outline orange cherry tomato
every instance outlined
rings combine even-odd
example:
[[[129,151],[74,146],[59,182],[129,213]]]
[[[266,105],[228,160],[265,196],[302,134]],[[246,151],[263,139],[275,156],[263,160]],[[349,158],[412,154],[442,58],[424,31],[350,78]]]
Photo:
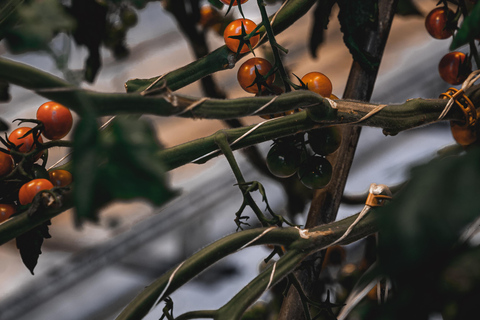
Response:
[[[227,5],[231,5],[229,4],[233,1],[232,6],[236,6],[238,5],[237,0],[221,0],[219,0],[223,3]],[[240,3],[242,4],[248,1],[249,0],[241,0]]]
[[[10,155],[0,151],[0,177],[8,174],[12,171],[14,167],[14,163],[13,159]]]
[[[453,11],[449,9],[443,7],[439,7],[432,10],[427,16],[425,20],[425,25],[426,29],[431,36],[436,39],[446,39],[453,35],[456,26],[450,24],[455,15]]]
[[[211,27],[218,23],[222,20],[222,18],[219,11],[212,6],[210,5],[203,5],[200,9],[200,18],[198,23],[204,28],[206,28]]]
[[[231,38],[229,37],[233,36],[242,36],[242,24],[246,34],[250,33],[258,26],[254,22],[248,19],[238,19],[233,21],[225,28],[224,33],[224,38],[226,46],[232,51],[236,53],[240,44],[240,40]],[[260,38],[260,35],[255,35],[249,39],[252,48],[257,44]],[[248,45],[244,44],[241,49],[239,53],[245,53],[249,51]]]
[[[469,127],[465,127],[458,124],[453,121],[450,122],[451,126],[451,130],[453,138],[455,139],[457,143],[463,146],[467,146],[474,143],[477,139],[477,136],[475,128]]]
[[[265,59],[261,58],[251,58],[242,64],[239,69],[237,75],[237,79],[241,87],[247,92],[255,94],[259,92],[259,86],[254,82],[257,76],[255,70],[256,68],[259,74],[265,76],[273,67],[269,61]],[[275,74],[273,72],[265,81],[266,85],[271,86],[275,78]],[[262,93],[266,89],[263,83],[260,85]]]
[[[322,73],[318,72],[310,72],[302,77],[301,81],[307,85],[308,90],[315,92],[319,94],[323,97],[329,97],[332,93],[333,87],[331,82],[329,78]]]
[[[28,204],[32,202],[36,194],[44,190],[49,190],[53,188],[54,187],[52,183],[48,180],[46,179],[35,179],[26,183],[20,188],[19,193],[19,198],[20,204],[24,205]]]
[[[15,206],[8,204],[0,204],[0,222],[6,221],[11,216],[16,212],[16,210]]]
[[[58,169],[59,170],[55,170],[49,171],[49,179],[55,187],[64,187],[68,185],[73,182],[73,177],[71,173],[70,172],[66,170]]]
[[[18,152],[23,153],[28,153],[34,149],[34,137],[32,133],[29,134],[23,138],[22,137],[32,128],[26,127],[20,127],[9,134],[8,140],[17,146],[19,145]],[[39,159],[42,153],[43,152],[39,152],[35,158],[35,161]],[[37,140],[41,143],[44,142],[40,135]]]
[[[442,58],[439,64],[439,73],[442,79],[448,83],[453,85],[457,85],[463,83],[471,72],[471,66],[467,60],[466,62],[466,56],[464,53],[455,51],[447,54]]]
[[[38,120],[42,121],[45,127],[43,134],[44,137],[51,140],[58,140],[62,138],[68,134],[72,127],[73,121],[72,114],[68,108],[60,104],[53,101],[50,101],[43,104],[38,108],[36,116]]]

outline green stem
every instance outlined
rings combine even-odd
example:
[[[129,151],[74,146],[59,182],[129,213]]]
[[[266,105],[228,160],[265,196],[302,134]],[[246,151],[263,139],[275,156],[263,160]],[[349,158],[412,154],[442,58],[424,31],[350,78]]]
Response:
[[[288,76],[283,65],[281,58],[279,54],[279,48],[286,53],[287,53],[286,49],[278,45],[273,32],[272,27],[265,8],[265,4],[263,0],[256,0],[262,17],[262,21],[265,28],[275,61],[275,66],[279,71],[283,81],[285,89],[285,93],[291,91],[290,85],[288,83],[285,79],[288,79]]]
[[[308,230],[302,230],[293,227],[283,228],[274,228],[267,232],[265,228],[251,229],[234,233],[204,248],[186,260],[177,271],[178,266],[163,275],[144,290],[120,313],[116,320],[134,320],[141,319],[146,315],[162,293],[164,292],[162,298],[170,295],[180,287],[204,270],[226,256],[246,247],[269,244],[282,245],[286,247],[288,251],[277,263],[276,269],[271,285],[273,285],[295,269],[299,262],[310,254],[326,247],[341,236],[358,216],[357,215],[326,225],[321,226]],[[261,274],[245,287],[223,307],[218,310],[219,314],[214,319],[238,319],[243,313],[265,290],[270,278],[272,266]],[[378,231],[375,221],[374,214],[370,213],[360,221],[352,231],[340,244],[348,244]],[[169,279],[174,271],[177,270],[170,282]],[[211,315],[214,311],[208,311]],[[255,239],[254,243],[249,243]],[[164,291],[168,283],[168,288]]]

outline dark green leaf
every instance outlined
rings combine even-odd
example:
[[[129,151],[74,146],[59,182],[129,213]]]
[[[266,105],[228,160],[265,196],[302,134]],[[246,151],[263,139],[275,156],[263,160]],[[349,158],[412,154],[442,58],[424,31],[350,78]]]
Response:
[[[101,160],[99,152],[100,152],[98,138],[98,126],[94,117],[85,115],[77,124],[74,132],[73,141],[73,149],[74,147],[72,173],[75,178],[74,199],[76,214],[76,223],[79,224],[85,219],[96,221],[97,217],[94,208],[95,184],[98,171],[98,165]]]
[[[9,127],[8,123],[4,121],[4,120],[0,118],[0,131],[6,131],[10,128]]]
[[[40,254],[42,253],[41,248],[44,239],[51,238],[48,228],[51,224],[50,219],[42,224],[28,231],[20,236],[16,237],[16,245],[20,252],[21,257],[24,264],[30,271],[33,276],[34,273],[34,269],[37,264],[38,259]]]
[[[432,255],[452,246],[458,239],[463,228],[480,214],[480,201],[476,201],[480,191],[480,150],[476,149],[463,156],[453,157],[437,160],[412,170],[412,178],[407,187],[402,190],[389,205],[379,210],[380,230],[382,229],[379,246],[379,251],[382,257],[382,265],[392,273],[402,272]]]
[[[480,2],[477,2],[470,14],[470,15],[466,17],[459,29],[454,36],[452,43],[449,50],[454,50],[474,39],[480,35]]]
[[[218,0],[208,0],[209,3],[219,9],[222,9],[223,7],[223,3]]]
[[[396,10],[396,14],[404,16],[412,15],[423,16],[422,12],[419,10],[415,3],[411,0],[399,0],[397,6]]]
[[[309,44],[310,53],[313,57],[317,58],[317,50],[319,46],[323,43],[324,37],[324,30],[327,29],[332,8],[336,1],[337,0],[328,0],[324,1],[318,1],[316,8],[314,12],[314,22],[311,30],[311,34]]]
[[[15,7],[15,12],[8,15],[16,15],[13,17],[9,16],[8,20],[13,19],[16,23],[7,24],[4,31],[8,46],[11,51],[15,53],[21,53],[34,50],[40,50],[45,49],[48,44],[58,32],[67,31],[72,29],[74,25],[73,21],[64,10],[59,1],[55,0],[45,0],[43,1],[37,1],[25,2],[21,5]]]
[[[125,199],[142,198],[147,199],[157,205],[161,205],[176,195],[167,185],[165,177],[165,170],[162,164],[156,159],[155,155],[161,148],[157,140],[153,128],[147,123],[141,120],[136,121],[125,118],[118,118],[112,122],[110,134],[104,138],[103,145],[103,149],[106,154],[106,160],[99,170],[98,188],[101,188],[107,197],[114,199]]]
[[[338,17],[341,25],[341,30],[343,34],[344,41],[350,52],[354,60],[361,64],[365,69],[370,70],[375,68],[379,65],[379,61],[363,50],[364,42],[369,32],[370,31],[376,28],[378,17],[378,5],[376,0],[337,0],[340,9]]]

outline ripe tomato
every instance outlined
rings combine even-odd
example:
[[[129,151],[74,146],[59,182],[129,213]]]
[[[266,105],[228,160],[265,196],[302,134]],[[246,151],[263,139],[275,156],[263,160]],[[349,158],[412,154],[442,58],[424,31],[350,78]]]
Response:
[[[308,141],[310,146],[315,153],[321,155],[325,156],[330,154],[336,151],[339,147],[341,143],[342,138],[341,133],[339,128],[335,126],[330,127],[322,128],[308,132]]]
[[[433,38],[438,39],[446,39],[453,35],[456,26],[451,23],[455,13],[451,10],[444,7],[439,7],[432,10],[427,16],[425,20],[425,26],[428,32]]]
[[[49,180],[45,179],[35,179],[26,183],[20,188],[19,193],[19,198],[20,204],[24,205],[28,204],[32,202],[36,194],[44,190],[48,190],[54,187],[52,183]]]
[[[240,44],[240,39],[230,38],[237,36],[242,36],[242,24],[245,30],[245,35],[250,33],[258,26],[254,22],[248,19],[237,19],[228,24],[224,31],[224,40],[226,45],[231,51],[236,53]],[[258,42],[260,38],[260,35],[255,35],[249,39],[250,44],[253,48]],[[243,44],[242,49],[241,47],[240,53],[245,53],[249,51],[247,44]]]
[[[55,187],[64,187],[72,183],[73,179],[72,175],[69,171],[65,170],[57,169],[59,170],[55,170],[49,171],[49,179]]]
[[[319,72],[310,72],[302,77],[301,81],[307,85],[308,90],[315,92],[319,94],[323,97],[330,97],[333,89],[332,84],[329,78],[323,74]]]
[[[15,206],[8,204],[0,204],[0,222],[6,221],[8,218],[14,214],[16,210]]]
[[[222,20],[222,18],[218,10],[213,7],[214,6],[208,5],[203,5],[200,9],[200,18],[198,23],[204,28],[212,27],[213,26],[218,23]]]
[[[10,155],[0,151],[0,177],[4,176],[8,174],[12,171],[14,167],[14,163],[13,159]]]
[[[471,72],[471,64],[467,60],[465,54],[461,52],[455,52],[455,51],[447,54],[442,58],[439,64],[439,73],[442,79],[448,83],[453,85],[457,85],[462,83],[468,76]]]
[[[320,156],[313,156],[304,163],[298,170],[298,176],[301,182],[307,187],[313,189],[319,189],[324,187],[328,184],[331,179],[332,173],[332,166],[328,160]]]
[[[267,154],[266,163],[269,170],[272,174],[280,178],[286,178],[291,176],[296,173],[299,166],[301,162],[301,150],[294,145],[293,143],[289,142],[276,142]]]
[[[233,1],[232,6],[236,6],[238,5],[237,0],[219,0],[223,3],[227,5],[230,5],[231,1],[232,3]],[[249,0],[241,0],[240,3],[242,4],[248,1]]]
[[[463,146],[467,146],[473,144],[477,139],[477,133],[475,129],[476,128],[464,127],[452,121],[450,122],[451,126],[451,130],[453,138],[455,139],[457,143]]]
[[[266,90],[265,85],[271,86],[275,78],[275,74],[273,73],[265,80],[257,78],[256,69],[260,75],[265,76],[273,68],[271,64],[268,60],[261,58],[251,58],[242,64],[239,69],[237,75],[237,79],[241,87],[247,92],[255,94],[259,92]],[[261,90],[258,90],[260,86]]]
[[[72,114],[68,108],[60,104],[53,101],[50,101],[43,104],[38,108],[36,116],[38,120],[42,121],[45,127],[43,134],[43,136],[51,140],[58,140],[62,138],[67,135],[72,127],[73,121]]]
[[[34,143],[34,137],[32,133],[29,134],[23,138],[22,137],[32,128],[26,127],[20,127],[9,134],[8,140],[17,146],[18,146],[18,152],[27,153],[31,151],[35,148]],[[39,159],[42,153],[43,152],[39,152],[35,157],[35,161]],[[40,135],[37,140],[41,143],[44,142]]]

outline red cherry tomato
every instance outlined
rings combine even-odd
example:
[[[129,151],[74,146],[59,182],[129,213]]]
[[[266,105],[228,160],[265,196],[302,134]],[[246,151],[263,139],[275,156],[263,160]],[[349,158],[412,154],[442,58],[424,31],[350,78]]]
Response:
[[[223,3],[227,5],[228,5],[233,1],[232,6],[236,6],[238,5],[237,0],[221,0],[219,0]],[[249,0],[241,0],[240,3],[242,4],[248,1]]]
[[[425,26],[428,32],[433,38],[438,39],[446,39],[453,35],[456,26],[452,26],[450,21],[452,21],[454,15],[453,11],[444,7],[440,7],[432,10],[427,16],[425,20]]]
[[[8,174],[12,171],[14,167],[14,163],[13,159],[10,155],[0,151],[0,177],[4,176]]]
[[[43,133],[44,137],[45,137],[51,140],[58,140],[62,138],[67,135],[72,127],[73,121],[72,114],[68,108],[60,104],[53,101],[50,101],[43,104],[38,108],[37,113],[37,119],[43,122],[45,129]]]
[[[65,170],[57,169],[59,170],[55,170],[49,171],[49,179],[55,187],[64,187],[70,184],[73,180],[72,174],[69,171]]]
[[[238,19],[233,21],[225,28],[224,33],[224,40],[226,45],[231,51],[236,53],[240,44],[240,40],[231,38],[229,37],[233,36],[242,36],[242,23],[245,30],[245,33],[248,34],[252,32],[258,26],[254,22],[248,19]],[[257,44],[260,38],[260,35],[255,35],[249,39],[252,48]],[[239,53],[245,53],[249,51],[248,45],[244,44],[241,49]]]
[[[23,138],[22,137],[32,128],[26,127],[20,127],[9,134],[8,140],[17,146],[21,146],[18,148],[18,152],[23,153],[28,153],[34,149],[34,137],[32,133],[29,134]],[[39,159],[42,153],[43,152],[39,152],[35,157],[35,161]],[[44,142],[40,135],[37,140],[41,143]]]
[[[0,204],[0,222],[6,221],[8,218],[14,214],[16,210],[15,206],[8,204]]]
[[[310,72],[302,77],[301,81],[307,85],[308,90],[315,92],[319,94],[323,97],[331,97],[333,87],[331,82],[329,78],[323,74],[319,72]]]
[[[454,85],[462,84],[465,80],[471,72],[471,66],[467,60],[466,62],[466,55],[461,52],[450,52],[444,56],[441,60],[439,64],[439,73],[442,79],[448,83]]]
[[[24,205],[28,204],[32,202],[36,194],[44,190],[48,190],[54,187],[52,183],[49,180],[45,179],[35,179],[28,182],[21,187],[19,191],[19,198],[20,204]]]
[[[273,68],[271,64],[268,60],[261,58],[251,58],[242,64],[239,69],[237,75],[237,79],[241,87],[247,92],[255,94],[259,92],[259,86],[254,82],[257,76],[255,70],[256,68],[260,74],[264,76]],[[271,74],[265,81],[266,85],[271,86],[275,78],[275,74]],[[265,89],[264,83],[260,85],[262,93]]]

